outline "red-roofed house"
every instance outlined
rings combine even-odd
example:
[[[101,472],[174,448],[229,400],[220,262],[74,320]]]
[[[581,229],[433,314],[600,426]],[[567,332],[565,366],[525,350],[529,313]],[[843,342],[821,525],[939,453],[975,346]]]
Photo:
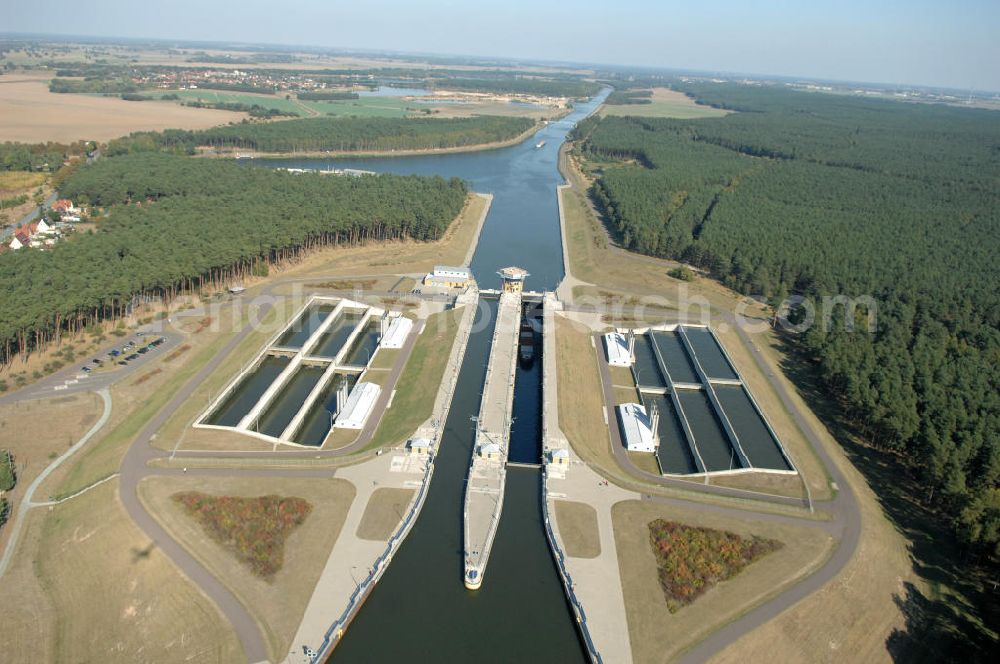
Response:
[[[10,243],[10,248],[13,250],[19,249],[30,245],[30,237],[23,231],[19,230],[14,233],[13,238]]]

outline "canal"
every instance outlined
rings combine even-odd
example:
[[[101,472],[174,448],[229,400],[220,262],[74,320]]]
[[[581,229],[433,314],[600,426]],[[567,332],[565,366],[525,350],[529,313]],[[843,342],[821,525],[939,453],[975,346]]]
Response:
[[[334,662],[406,661],[415,658],[439,661],[509,662],[514,661],[580,662],[586,659],[543,529],[541,478],[539,470],[513,468],[508,471],[503,513],[489,563],[488,582],[476,592],[463,588],[463,502],[465,481],[475,434],[471,418],[478,413],[493,327],[496,301],[482,301],[471,336],[437,458],[431,488],[417,522],[330,658]],[[409,157],[324,160],[292,159],[266,162],[268,166],[302,168],[352,168],[381,172],[462,177],[476,191],[495,195],[470,268],[482,288],[498,287],[497,270],[512,264],[528,269],[527,289],[552,291],[564,275],[556,193],[562,179],[557,170],[558,150],[570,129],[603,101],[603,95],[577,106],[569,116],[549,124],[520,145],[482,152]],[[519,369],[513,414],[512,449],[520,459],[537,460],[540,446],[540,356],[532,366]]]

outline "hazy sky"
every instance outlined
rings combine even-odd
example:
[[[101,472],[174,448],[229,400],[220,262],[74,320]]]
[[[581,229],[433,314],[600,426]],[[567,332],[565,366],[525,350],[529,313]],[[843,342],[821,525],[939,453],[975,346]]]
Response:
[[[750,0],[566,0],[505,0],[489,3],[472,0],[197,0],[0,0],[0,31],[255,42],[562,60],[811,77],[902,84],[924,84],[1000,91],[1000,0],[813,0],[757,2]]]

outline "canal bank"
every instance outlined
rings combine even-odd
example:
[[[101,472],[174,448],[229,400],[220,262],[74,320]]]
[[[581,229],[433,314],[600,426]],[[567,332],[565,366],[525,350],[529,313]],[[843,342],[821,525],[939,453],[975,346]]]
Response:
[[[545,533],[541,472],[534,468],[511,468],[507,475],[501,518],[490,557],[490,583],[475,592],[465,590],[459,578],[464,570],[462,513],[466,475],[475,437],[473,417],[478,413],[495,313],[489,303],[482,304],[468,347],[444,433],[435,461],[434,479],[419,518],[330,657],[330,661],[382,661],[414,657],[414,653],[426,653],[441,661],[588,661]],[[497,270],[516,264],[529,271],[531,290],[553,290],[563,277],[563,254],[556,193],[562,179],[557,168],[558,150],[570,129],[602,103],[605,94],[579,106],[567,117],[542,127],[528,142],[483,153],[449,154],[380,159],[304,160],[268,160],[268,167],[319,168],[330,167],[463,178],[473,190],[490,193],[494,196],[470,267],[481,286],[495,283]],[[520,406],[515,395],[514,424],[534,440],[524,447],[539,449],[540,409],[535,397],[533,409]]]
[[[462,511],[468,465],[476,434],[472,417],[478,413],[495,319],[496,301],[481,300],[435,462],[434,478],[418,520],[331,656],[330,662],[404,661],[421,652],[437,661],[509,662],[514,661],[586,661],[544,533],[540,471],[533,469],[511,469],[507,476],[503,512],[490,560],[490,582],[477,591],[467,591],[460,580],[464,569]]]

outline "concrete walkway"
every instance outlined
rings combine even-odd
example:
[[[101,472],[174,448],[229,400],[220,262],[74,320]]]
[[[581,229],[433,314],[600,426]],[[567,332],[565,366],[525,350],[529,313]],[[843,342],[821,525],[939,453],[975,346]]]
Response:
[[[429,463],[428,457],[417,457],[400,453],[388,452],[370,461],[338,470],[336,477],[350,481],[357,491],[339,536],[332,549],[306,609],[285,661],[291,664],[309,664],[312,660],[306,655],[304,645],[317,651],[333,621],[351,604],[351,597],[360,587],[362,582],[373,574],[373,568],[377,559],[385,551],[389,536],[382,540],[365,540],[356,535],[372,494],[379,488],[418,488]],[[403,513],[410,511],[418,494],[414,493],[412,502]]]
[[[413,523],[422,507],[421,495],[426,497],[433,469],[433,456],[423,457],[390,452],[360,465],[348,467],[338,472],[337,477],[351,481],[357,489],[357,494],[348,514],[340,536],[333,549],[298,629],[286,661],[290,664],[304,664],[312,661],[306,654],[305,646],[320,653],[322,643],[335,620],[350,621],[381,573],[372,567],[385,551],[388,540],[377,542],[361,540],[356,536],[357,528],[372,493],[381,486],[412,487],[418,489],[407,509]],[[465,307],[453,347],[429,418],[418,429],[415,436],[431,440],[432,451],[440,442],[475,316],[478,296],[474,289],[459,298],[461,306]],[[400,543],[407,533],[401,530],[394,535]],[[345,569],[350,572],[351,584],[347,587]],[[335,640],[326,647],[333,648]]]
[[[761,371],[767,378],[797,425],[803,432],[839,491],[831,501],[818,501],[817,506],[829,514],[831,519],[827,521],[818,521],[803,517],[771,514],[754,510],[753,503],[762,501],[801,506],[807,501],[711,485],[699,485],[643,472],[632,464],[625,453],[613,415],[608,418],[611,443],[617,462],[631,474],[649,483],[678,488],[691,493],[691,501],[643,495],[642,499],[666,504],[682,504],[688,508],[721,513],[736,517],[781,521],[824,531],[840,541],[825,565],[780,594],[762,603],[735,620],[721,627],[681,656],[680,664],[692,664],[704,662],[739,638],[779,615],[838,576],[857,551],[861,529],[861,519],[853,489],[834,461],[815,426],[799,409],[785,386],[768,368],[765,358],[732,314],[723,313],[721,318],[735,327]],[[697,493],[709,493],[747,500],[745,508],[733,508],[696,502]],[[606,359],[598,352],[601,377],[606,403],[612,403],[613,390]],[[593,311],[590,307],[563,306],[567,311]],[[548,434],[546,444],[558,438]],[[576,468],[571,464],[569,472]],[[599,595],[597,602],[603,601]]]
[[[486,203],[478,221],[475,236],[468,249],[462,265],[466,268],[470,266],[476,252],[485,222],[493,201],[493,194],[485,193],[475,193],[474,195],[484,199]]]
[[[465,563],[463,576],[466,587],[473,589],[479,588],[483,580],[502,512],[504,496],[515,380],[517,367],[519,328],[521,320],[521,294],[517,292],[504,292],[500,298],[477,421],[475,443],[470,463],[464,503],[464,547]],[[492,453],[484,452],[492,447],[498,448]]]
[[[550,463],[546,466],[543,490],[545,519],[552,525],[550,546],[563,575],[564,586],[571,603],[579,602],[577,609],[580,626],[592,658],[627,664],[632,661],[632,656],[611,511],[612,506],[619,501],[640,498],[638,494],[606,482],[577,456],[559,426],[558,405],[558,380],[555,337],[555,312],[562,306],[550,292],[544,298],[543,317],[543,448]],[[582,503],[593,508],[596,512],[600,554],[590,559],[567,556],[554,503],[559,500]],[[556,464],[550,455],[557,450],[568,455],[568,464]]]
[[[546,480],[546,507],[561,549],[566,552],[555,506],[555,501],[570,501],[588,505],[596,511],[600,553],[596,558],[583,558],[566,555],[564,564],[572,580],[572,589],[586,612],[587,629],[603,661],[621,663],[632,662],[631,649],[612,516],[612,506],[624,500],[640,500],[640,494],[626,490],[606,481],[572,453],[570,465],[562,474],[548,473]]]

